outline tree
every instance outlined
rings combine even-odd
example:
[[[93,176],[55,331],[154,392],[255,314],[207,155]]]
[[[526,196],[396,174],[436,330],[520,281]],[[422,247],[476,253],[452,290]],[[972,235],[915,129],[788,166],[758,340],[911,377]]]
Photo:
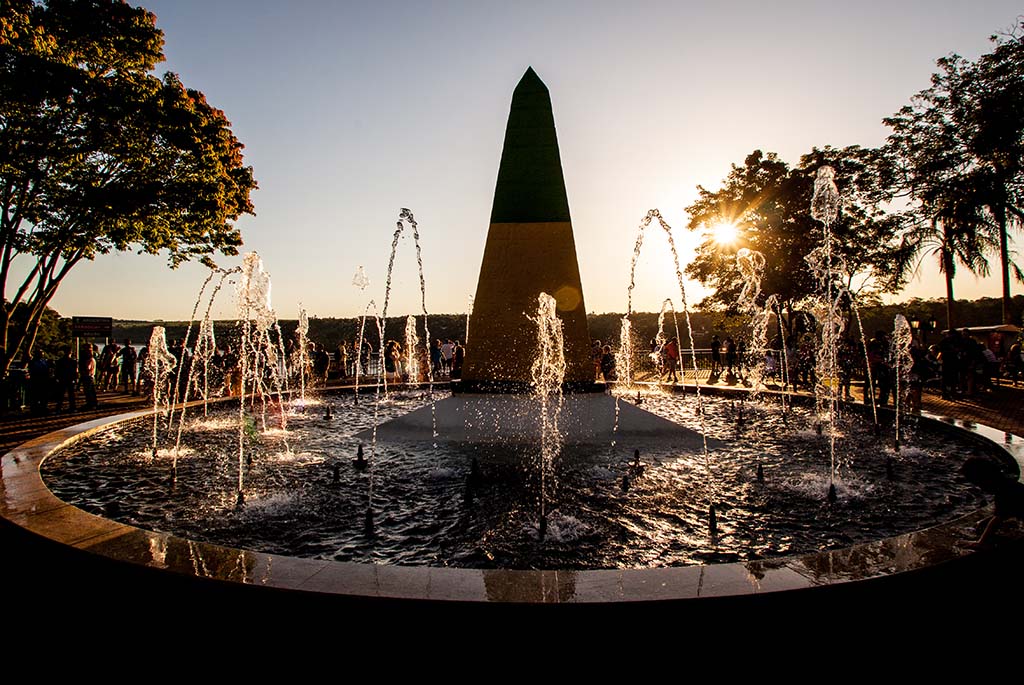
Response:
[[[174,73],[157,78],[151,72],[162,59],[162,32],[156,28],[154,14],[113,0],[49,0],[41,5],[28,0],[7,0],[0,9],[0,293],[0,346],[4,373],[31,336],[61,282],[74,266],[99,254],[134,249],[154,255],[166,250],[171,268],[195,257],[211,265],[214,252],[235,255],[242,238],[233,223],[242,213],[253,213],[249,194],[256,186],[251,167],[243,166],[241,148],[223,112],[209,105],[202,93],[185,88]],[[10,316],[20,306],[26,310],[26,327],[13,331]],[[13,266],[17,259],[27,262],[27,276],[15,280]]]
[[[991,37],[997,48],[976,61],[967,85],[971,86],[972,106],[969,111],[970,150],[979,168],[979,187],[984,193],[982,200],[990,213],[998,235],[1001,273],[1003,323],[1013,323],[1010,289],[1011,268],[1019,282],[1024,282],[1024,272],[1010,260],[1008,233],[1010,225],[1020,227],[1024,221],[1024,84],[1024,20],[1019,20],[1015,28],[1006,34]]]
[[[892,129],[885,148],[885,156],[891,163],[894,195],[907,197],[913,203],[906,212],[908,229],[903,239],[907,257],[914,261],[927,254],[935,254],[946,282],[947,300],[947,329],[955,325],[953,278],[959,265],[975,274],[987,275],[989,268],[985,254],[994,247],[992,227],[984,210],[991,179],[974,164],[967,141],[971,135],[965,125],[971,105],[966,83],[970,81],[970,65],[958,56],[954,55],[937,61],[942,71],[932,75],[932,86],[918,94],[895,115],[882,121]],[[909,261],[900,266],[909,267]]]
[[[905,242],[917,254],[936,253],[947,283],[947,327],[955,324],[952,280],[958,264],[981,276],[988,274],[987,254],[997,250],[1000,256],[1004,323],[1011,322],[1010,272],[1024,282],[1024,274],[1010,258],[1009,228],[1021,225],[1024,194],[1024,73],[1024,22],[1006,35],[993,37],[996,48],[973,63],[955,54],[936,61],[940,71],[932,75],[931,86],[912,97],[912,103],[884,121],[893,131],[885,148],[896,164],[895,186],[915,203],[908,214],[913,220]]]
[[[811,217],[810,208],[814,176],[819,167],[826,164],[835,167],[837,183],[844,195],[840,214],[832,228],[834,254],[845,263],[847,271],[843,288],[863,294],[894,291],[901,283],[900,275],[890,268],[898,247],[894,242],[900,228],[900,217],[882,211],[888,185],[880,172],[877,152],[855,146],[843,149],[816,149],[801,158],[799,167],[791,168],[775,154],[754,150],[740,167],[735,164],[719,190],[712,192],[698,185],[698,199],[688,208],[690,230],[708,228],[723,222],[736,225],[738,237],[734,244],[719,244],[711,231],[706,234],[694,261],[687,266],[687,273],[715,291],[701,305],[728,310],[735,306],[743,283],[734,257],[742,246],[762,253],[766,260],[761,296],[774,294],[789,312],[819,287],[803,258],[823,242],[823,226]]]

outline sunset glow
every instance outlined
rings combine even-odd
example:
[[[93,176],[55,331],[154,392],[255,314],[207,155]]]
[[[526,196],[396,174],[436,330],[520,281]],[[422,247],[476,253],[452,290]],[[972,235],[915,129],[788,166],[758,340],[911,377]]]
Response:
[[[734,223],[728,222],[722,222],[709,227],[709,230],[712,238],[719,246],[730,246],[735,244],[739,237],[739,229]]]

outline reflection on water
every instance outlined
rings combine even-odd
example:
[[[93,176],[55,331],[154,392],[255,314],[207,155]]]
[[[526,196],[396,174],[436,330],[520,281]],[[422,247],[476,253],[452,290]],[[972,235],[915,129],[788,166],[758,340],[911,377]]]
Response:
[[[759,560],[798,553],[837,550],[950,520],[983,504],[983,495],[959,478],[958,465],[982,448],[919,434],[897,455],[854,418],[842,416],[837,445],[852,463],[837,479],[839,502],[830,506],[823,500],[829,477],[829,441],[812,430],[813,416],[797,412],[784,426],[777,407],[747,404],[741,426],[730,403],[706,401],[709,435],[726,445],[711,452],[712,469],[720,487],[718,536],[708,537],[703,496],[707,474],[702,455],[673,452],[671,447],[640,444],[566,448],[558,459],[545,540],[538,535],[536,448],[502,444],[378,444],[375,471],[375,536],[367,537],[363,524],[367,495],[367,474],[350,466],[358,447],[356,434],[372,425],[373,404],[354,405],[350,396],[319,399],[332,404],[335,418],[328,422],[317,412],[298,412],[290,419],[287,440],[272,432],[251,436],[246,477],[246,506],[237,508],[237,428],[227,412],[197,419],[186,429],[176,484],[170,485],[171,463],[166,454],[150,460],[144,424],[94,435],[51,457],[43,467],[44,478],[58,496],[86,510],[136,526],[218,544],[301,557],[398,564],[485,568],[560,569],[652,567],[735,561],[750,562],[751,583],[759,582]],[[651,395],[643,407],[692,428],[699,426],[692,399]],[[395,395],[381,408],[381,421],[426,404],[426,394]],[[543,587],[515,589],[528,595],[572,593],[570,573]],[[238,565],[237,575],[258,581],[240,557],[216,560],[216,565]],[[896,458],[893,481],[886,478],[886,458]],[[153,549],[153,563],[164,564],[167,550]],[[191,557],[200,575],[211,560]],[[824,568],[806,568],[811,578],[832,572]],[[632,465],[634,448],[641,450],[641,470]],[[757,463],[764,466],[765,483],[756,482]],[[473,458],[479,462],[479,473],[470,479]]]

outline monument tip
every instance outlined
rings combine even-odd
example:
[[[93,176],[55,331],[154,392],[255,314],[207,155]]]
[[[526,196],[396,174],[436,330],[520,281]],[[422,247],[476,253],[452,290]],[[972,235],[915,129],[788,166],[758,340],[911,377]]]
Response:
[[[547,93],[546,84],[541,80],[535,71],[532,66],[528,66],[516,88],[515,91],[519,92],[526,91],[542,90]]]

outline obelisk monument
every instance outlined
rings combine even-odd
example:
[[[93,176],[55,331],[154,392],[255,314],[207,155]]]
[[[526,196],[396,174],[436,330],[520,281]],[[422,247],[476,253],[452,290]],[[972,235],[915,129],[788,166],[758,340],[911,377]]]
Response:
[[[572,227],[549,92],[532,68],[528,68],[513,93],[499,168],[489,228],[470,323],[470,332],[460,387],[462,391],[518,392],[527,390],[531,382],[530,368],[537,348],[536,330],[528,316],[536,312],[539,292],[554,296],[564,331],[567,387],[583,389],[593,386],[594,372],[590,354],[590,340]]]

